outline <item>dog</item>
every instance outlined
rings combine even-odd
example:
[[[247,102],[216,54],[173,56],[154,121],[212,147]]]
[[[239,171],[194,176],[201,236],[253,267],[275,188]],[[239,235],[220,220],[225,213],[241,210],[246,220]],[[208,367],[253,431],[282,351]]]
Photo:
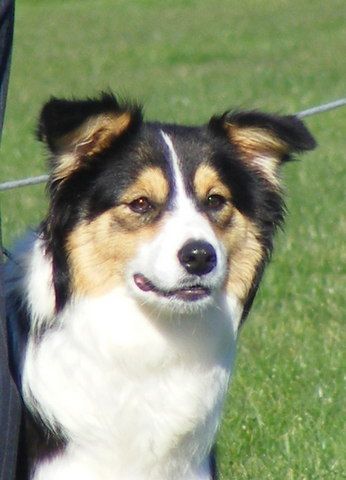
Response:
[[[38,128],[38,139],[44,143],[49,153],[48,212],[42,224],[19,244],[6,268],[6,291],[12,362],[25,407],[23,444],[28,458],[27,471],[22,460],[18,477],[39,480],[208,480],[217,478],[214,454],[215,440],[234,362],[237,333],[248,314],[272,250],[274,233],[283,221],[285,209],[280,178],[280,166],[295,154],[315,148],[315,140],[298,117],[268,114],[257,111],[231,111],[214,116],[203,126],[187,126],[143,121],[142,106],[135,103],[121,102],[109,91],[94,98],[69,100],[53,98],[42,108]]]

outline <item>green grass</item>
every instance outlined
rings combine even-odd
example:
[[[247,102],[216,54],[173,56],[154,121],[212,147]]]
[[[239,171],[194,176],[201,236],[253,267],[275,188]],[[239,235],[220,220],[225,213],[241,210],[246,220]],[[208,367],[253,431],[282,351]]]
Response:
[[[128,94],[145,102],[147,117],[153,119],[198,123],[231,106],[250,107],[289,113],[345,96],[346,63],[345,58],[346,31],[345,24],[346,6],[344,0],[317,0],[306,2],[299,0],[158,0],[38,1],[21,0],[17,6],[15,46],[7,115],[1,153],[1,181],[45,172],[43,150],[32,137],[40,105],[51,95],[91,95],[101,89],[111,88],[123,95]],[[343,462],[345,440],[345,392],[343,388],[345,329],[343,322],[345,279],[345,133],[346,109],[341,109],[306,120],[319,143],[319,149],[298,162],[288,165],[284,173],[290,212],[285,232],[277,238],[276,253],[266,275],[251,315],[240,336],[237,365],[219,439],[219,459],[223,479],[296,480],[345,478],[346,466]],[[25,227],[38,223],[46,207],[43,187],[33,187],[1,194],[4,238],[7,246]]]

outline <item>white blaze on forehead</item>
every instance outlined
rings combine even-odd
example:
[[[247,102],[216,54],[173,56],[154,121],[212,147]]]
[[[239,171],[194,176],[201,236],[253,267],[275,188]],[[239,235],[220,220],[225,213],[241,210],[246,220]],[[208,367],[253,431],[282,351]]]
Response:
[[[161,131],[162,136],[169,150],[169,157],[172,169],[173,176],[174,180],[175,190],[176,188],[175,203],[178,207],[182,200],[188,200],[190,204],[191,202],[187,195],[185,188],[183,177],[179,163],[179,159],[173,145],[171,138],[165,132]]]
[[[192,284],[191,276],[179,259],[179,252],[185,244],[194,240],[200,240],[208,243],[215,249],[217,260],[217,265],[211,272],[198,282],[212,289],[218,290],[224,282],[227,266],[227,256],[222,243],[218,239],[208,219],[197,207],[193,199],[186,190],[181,163],[173,144],[172,139],[168,134],[161,130],[161,134],[167,149],[167,155],[174,186],[173,207],[166,212],[161,222],[157,235],[148,242],[144,242],[130,266],[130,276],[131,280],[134,274],[139,272],[149,279],[154,285],[162,290],[170,291],[179,288],[183,285]],[[159,302],[165,301],[160,298]]]

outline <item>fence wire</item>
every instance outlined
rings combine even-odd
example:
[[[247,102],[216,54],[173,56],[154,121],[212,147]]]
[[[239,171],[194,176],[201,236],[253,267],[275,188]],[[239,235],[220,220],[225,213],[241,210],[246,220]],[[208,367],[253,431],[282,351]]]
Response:
[[[301,111],[297,113],[296,114],[297,117],[301,118],[314,115],[317,114],[326,112],[346,105],[346,98],[345,98],[324,104]]]
[[[39,176],[35,176],[22,179],[4,182],[0,184],[0,192],[13,189],[45,183],[48,179],[48,175],[43,175]],[[296,113],[295,115],[300,118],[302,118],[326,112],[341,107],[346,106],[346,98],[342,98],[337,100],[307,109]]]
[[[48,175],[40,175],[42,176],[30,177],[22,179],[4,182],[0,184],[0,191],[10,190],[13,189],[21,187],[35,185],[47,182],[48,178]]]

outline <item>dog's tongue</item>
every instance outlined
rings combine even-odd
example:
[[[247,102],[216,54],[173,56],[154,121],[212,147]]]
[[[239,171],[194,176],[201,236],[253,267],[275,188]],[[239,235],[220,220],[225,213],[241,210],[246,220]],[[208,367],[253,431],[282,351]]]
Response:
[[[134,276],[134,280],[138,288],[145,292],[154,290],[154,286],[153,285],[147,278],[140,274],[135,274]]]

